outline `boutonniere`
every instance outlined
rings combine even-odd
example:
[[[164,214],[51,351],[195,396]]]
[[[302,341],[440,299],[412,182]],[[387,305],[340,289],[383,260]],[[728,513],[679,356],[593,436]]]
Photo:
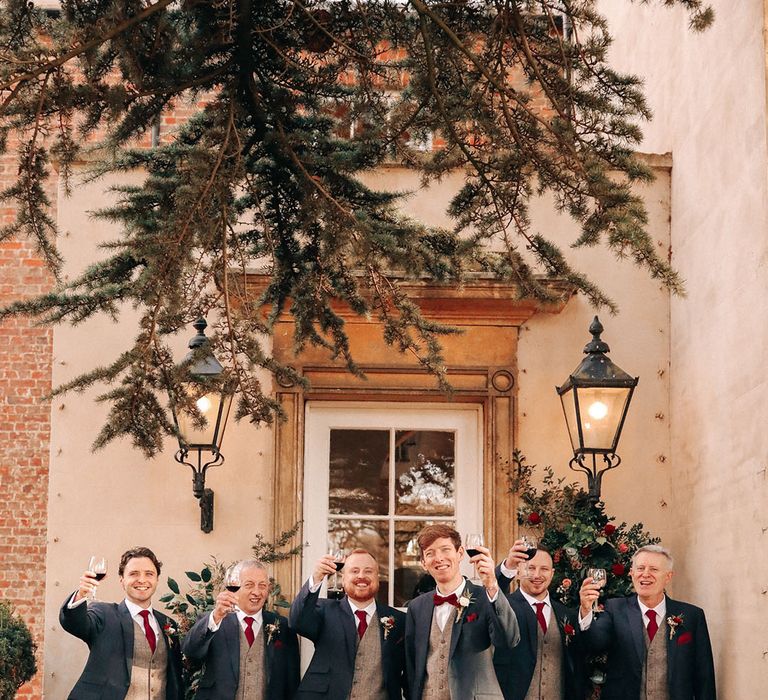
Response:
[[[469,606],[473,602],[473,598],[471,593],[465,591],[459,599],[457,604],[458,610],[457,616],[455,622],[458,623],[461,619],[464,612]]]
[[[171,622],[167,622],[163,627],[163,632],[171,646],[177,641],[179,633],[178,628]]]
[[[265,630],[267,637],[267,644],[271,644],[272,638],[280,632],[280,625],[279,621],[274,621],[276,622],[265,625]]]
[[[575,636],[575,629],[565,618],[561,621],[562,623],[562,628],[564,636],[564,642],[566,646],[570,643],[571,639]]]
[[[383,629],[384,639],[386,640],[389,634],[394,627],[395,623],[394,617],[390,616],[385,616],[380,618],[380,623]]]
[[[682,614],[680,615],[671,615],[667,617],[666,621],[669,628],[669,639],[672,640],[677,630],[677,627],[684,624],[684,618]]]

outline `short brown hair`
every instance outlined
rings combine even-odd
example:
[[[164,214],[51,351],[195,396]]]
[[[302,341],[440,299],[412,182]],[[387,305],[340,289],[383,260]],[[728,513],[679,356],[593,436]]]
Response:
[[[157,558],[155,554],[147,547],[135,547],[128,550],[121,557],[118,570],[118,575],[122,577],[126,566],[129,561],[134,558],[147,558],[151,560],[156,569],[158,576],[160,575],[162,564]]]
[[[437,539],[444,538],[450,539],[458,551],[462,544],[461,537],[457,530],[449,525],[442,523],[426,525],[419,533],[417,537],[417,541],[420,551],[423,560],[425,549],[432,545]]]

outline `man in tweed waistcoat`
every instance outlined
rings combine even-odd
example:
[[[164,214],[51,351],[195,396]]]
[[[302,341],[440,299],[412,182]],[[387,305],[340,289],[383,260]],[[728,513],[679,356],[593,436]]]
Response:
[[[634,555],[630,572],[636,594],[629,597],[607,600],[604,612],[594,616],[591,611],[592,602],[598,597],[598,591],[591,578],[585,579],[580,592],[580,624],[585,642],[593,652],[608,654],[607,678],[601,694],[602,700],[716,700],[715,674],[710,640],[703,610],[695,606],[669,598],[664,592],[673,575],[673,559],[668,550],[656,545],[641,547]]]
[[[494,665],[505,700],[583,700],[586,694],[584,661],[576,610],[568,608],[550,596],[549,589],[555,572],[551,555],[540,547],[534,556],[528,561],[523,540],[518,540],[510,550],[508,556],[496,569],[500,589],[506,594],[520,625],[521,641],[514,649],[498,649],[494,654]],[[511,582],[515,578],[519,579],[519,587],[513,594],[508,594]]]
[[[342,572],[342,584],[346,595],[340,600],[319,599],[322,580],[336,571],[333,557],[325,556],[320,559],[291,606],[290,624],[295,631],[312,641],[315,647],[313,656],[298,690],[297,699],[356,700],[400,700],[406,686],[404,648],[405,614],[376,600],[379,587],[379,567],[374,557],[366,550],[356,549],[346,557]]]
[[[476,585],[464,579],[459,569],[464,553],[459,533],[445,523],[423,527],[417,538],[421,554],[421,564],[436,581],[436,592],[423,594],[411,601],[407,611],[406,634],[406,658],[411,700],[502,700],[503,696],[493,667],[492,647],[505,648],[515,646],[519,640],[519,629],[516,617],[504,595],[500,593],[494,570],[494,563],[486,547],[478,547],[479,553],[471,558],[482,585]]]
[[[176,628],[172,620],[150,606],[156,589],[162,564],[151,550],[145,547],[137,547],[124,553],[121,558],[117,574],[127,597],[121,603],[87,602],[87,597],[98,586],[95,574],[89,571],[83,573],[78,590],[67,599],[60,610],[60,622],[64,630],[86,642],[89,647],[89,654],[84,671],[69,695],[70,700],[182,700],[184,693],[181,676],[181,657],[178,644],[171,632]]]
[[[283,617],[264,609],[269,594],[270,584],[267,570],[260,561],[247,560],[240,563],[240,588],[236,593],[225,590],[218,594],[214,610],[200,618],[185,636],[182,646],[185,655],[206,665],[196,696],[196,700],[292,700],[298,683],[299,675],[298,640]]]

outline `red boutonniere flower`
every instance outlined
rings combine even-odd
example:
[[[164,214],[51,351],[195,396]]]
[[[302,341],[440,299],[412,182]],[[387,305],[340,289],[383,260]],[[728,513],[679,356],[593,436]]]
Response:
[[[478,618],[478,614],[476,613],[471,613],[466,616],[466,623],[470,623],[474,621]]]
[[[562,627],[564,635],[564,639],[566,646],[570,643],[571,639],[575,636],[575,629],[567,620],[563,619],[562,623]]]
[[[678,627],[684,624],[684,619],[683,615],[676,616],[668,616],[666,621],[669,628],[669,640],[673,639]]]
[[[395,623],[394,617],[390,616],[380,617],[380,623],[383,629],[384,639],[386,640],[389,634],[394,627]]]

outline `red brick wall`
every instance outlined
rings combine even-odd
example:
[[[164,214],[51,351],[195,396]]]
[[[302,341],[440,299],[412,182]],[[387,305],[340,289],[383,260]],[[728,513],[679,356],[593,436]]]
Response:
[[[0,444],[3,450],[0,465],[0,597],[12,601],[18,613],[30,626],[38,645],[38,675],[18,693],[20,698],[42,698],[42,657],[44,617],[50,417],[49,403],[44,399],[51,387],[52,335],[51,329],[35,328],[28,319],[13,318],[0,322]],[[11,240],[0,243],[0,306],[50,290],[53,280],[30,242]],[[4,187],[17,171],[13,159],[3,158],[0,162],[0,187]],[[1,223],[7,223],[13,218],[13,210],[7,207],[0,210]]]

